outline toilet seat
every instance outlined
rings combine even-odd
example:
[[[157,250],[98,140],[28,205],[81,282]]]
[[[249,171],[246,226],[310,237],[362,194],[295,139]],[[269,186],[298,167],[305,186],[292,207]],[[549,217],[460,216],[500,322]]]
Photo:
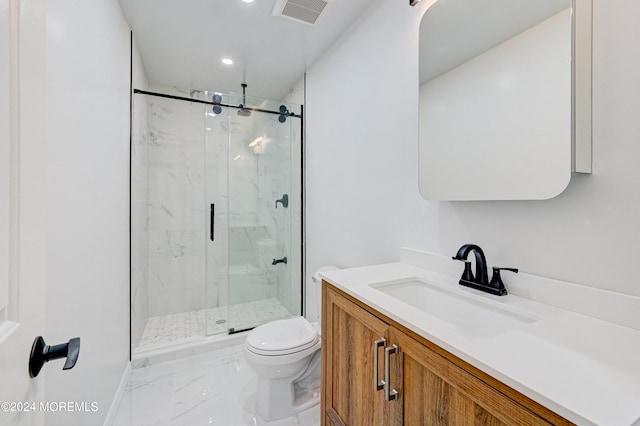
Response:
[[[317,329],[303,317],[294,318],[274,321],[257,327],[248,334],[245,347],[250,351],[257,355],[270,356],[279,356],[291,354],[298,352],[304,351],[317,345],[320,339]]]

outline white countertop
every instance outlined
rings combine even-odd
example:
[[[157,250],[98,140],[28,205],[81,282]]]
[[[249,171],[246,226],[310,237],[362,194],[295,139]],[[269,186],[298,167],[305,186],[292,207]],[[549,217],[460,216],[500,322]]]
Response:
[[[405,263],[386,264],[324,272],[320,274],[325,280],[423,337],[578,425],[640,425],[640,334],[639,330],[566,310],[515,295],[495,296],[457,285],[458,279]],[[462,291],[503,304],[539,319],[523,327],[490,337],[474,337],[457,329],[449,323],[394,298],[370,286],[371,284],[416,277],[446,286],[457,292]],[[503,279],[509,290],[509,276]]]

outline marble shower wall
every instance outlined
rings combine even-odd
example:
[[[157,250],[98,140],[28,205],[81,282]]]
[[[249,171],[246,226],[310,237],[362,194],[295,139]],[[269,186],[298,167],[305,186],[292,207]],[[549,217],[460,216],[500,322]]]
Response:
[[[149,184],[148,180],[149,146],[150,135],[148,117],[149,108],[148,97],[141,95],[134,95],[133,104],[131,151],[131,245],[131,297],[132,347],[137,347],[143,334],[149,314],[148,287],[149,265],[148,240],[149,232]],[[140,58],[134,43],[133,81],[136,88],[144,90],[148,87],[147,78]]]
[[[150,134],[149,157],[149,317],[201,309],[205,308],[205,206],[204,202],[205,186],[205,125],[204,106],[200,104],[148,96]],[[191,93],[165,87],[151,87],[151,91],[189,97]]]

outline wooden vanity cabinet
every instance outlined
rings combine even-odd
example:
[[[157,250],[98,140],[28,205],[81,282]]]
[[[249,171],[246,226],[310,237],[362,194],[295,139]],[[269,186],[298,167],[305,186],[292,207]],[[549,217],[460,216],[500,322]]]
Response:
[[[322,425],[386,425],[391,407],[386,403],[383,393],[374,389],[373,380],[374,353],[372,349],[375,341],[383,338],[388,341],[390,328],[388,324],[332,290],[323,281],[322,362]],[[379,368],[379,374],[384,372]]]
[[[322,381],[321,422],[322,426],[337,425],[359,426],[388,425],[524,425],[572,424],[570,422],[433,344],[323,281],[322,298]],[[397,400],[386,401],[384,390],[376,390],[374,378],[374,341],[385,338],[384,347],[378,348],[378,380],[384,380],[385,347],[397,346],[397,353],[389,355],[389,389],[398,391]]]

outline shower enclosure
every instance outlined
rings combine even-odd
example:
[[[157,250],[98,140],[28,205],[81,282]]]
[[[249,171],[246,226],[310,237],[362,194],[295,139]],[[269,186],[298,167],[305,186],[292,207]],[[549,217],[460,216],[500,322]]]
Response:
[[[181,92],[164,88],[134,91],[132,119],[132,354],[204,341],[207,336],[240,332],[272,320],[302,314],[302,106],[293,103],[211,92]]]

